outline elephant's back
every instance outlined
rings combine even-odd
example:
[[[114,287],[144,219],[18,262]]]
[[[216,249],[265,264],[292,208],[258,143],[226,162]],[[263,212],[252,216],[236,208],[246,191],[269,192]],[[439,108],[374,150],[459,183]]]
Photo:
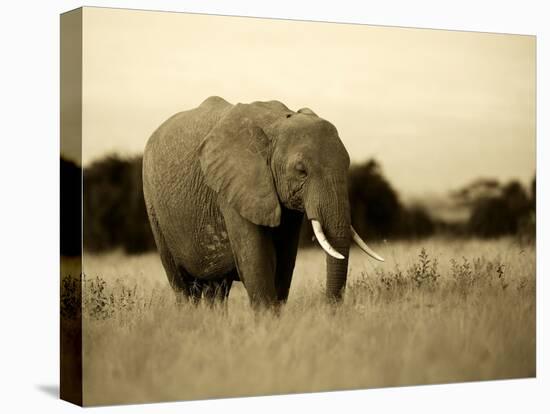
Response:
[[[170,184],[172,180],[178,180],[186,177],[194,172],[195,165],[198,161],[198,148],[202,140],[223,116],[232,105],[221,98],[211,97],[204,101],[199,107],[175,114],[159,126],[149,139],[144,150],[143,163],[144,180],[146,177],[149,183],[157,187],[163,187]]]
[[[199,146],[202,140],[232,106],[221,98],[213,97],[208,99],[195,109],[178,113],[167,120],[153,133],[145,148],[143,162],[143,180],[145,200],[148,210],[153,209],[162,234],[174,258],[196,277],[204,267],[199,258],[204,255],[201,246],[200,232],[206,230],[216,232],[215,227],[223,226],[223,220],[217,224],[221,217],[217,208],[215,193],[204,182],[198,156]]]
[[[201,141],[232,106],[231,104],[219,97],[210,97],[199,106],[193,109],[177,113],[169,118],[158,127],[149,139],[144,150],[144,157],[150,160],[153,164],[151,168],[156,165],[163,166],[158,157],[165,157],[172,153],[175,157],[184,156],[188,153],[196,150]]]

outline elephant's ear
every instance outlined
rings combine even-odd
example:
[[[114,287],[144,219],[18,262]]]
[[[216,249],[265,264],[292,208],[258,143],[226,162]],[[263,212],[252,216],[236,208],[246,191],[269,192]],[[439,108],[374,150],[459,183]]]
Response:
[[[200,144],[199,153],[201,168],[208,186],[214,190],[222,200],[237,210],[241,216],[256,224],[273,227],[278,226],[280,222],[281,210],[273,181],[271,170],[268,164],[269,140],[261,128],[256,125],[253,120],[251,105],[237,104],[220,120]]]
[[[305,107],[307,108],[302,108],[297,111],[299,113],[309,115],[316,116],[318,115],[311,110],[312,109]]]

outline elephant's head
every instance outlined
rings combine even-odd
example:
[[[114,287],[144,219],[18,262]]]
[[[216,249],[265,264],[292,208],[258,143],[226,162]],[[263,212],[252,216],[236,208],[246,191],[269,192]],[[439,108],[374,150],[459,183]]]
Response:
[[[207,182],[225,202],[236,208],[240,215],[258,225],[276,227],[280,223],[281,205],[287,208],[304,212],[312,224],[316,238],[327,254],[327,297],[340,299],[346,281],[349,249],[351,240],[355,240],[364,251],[378,260],[383,260],[366,245],[352,228],[350,220],[350,209],[347,183],[350,158],[333,125],[306,108],[293,112],[278,101],[238,104],[228,110],[202,143],[200,149],[201,165]]]

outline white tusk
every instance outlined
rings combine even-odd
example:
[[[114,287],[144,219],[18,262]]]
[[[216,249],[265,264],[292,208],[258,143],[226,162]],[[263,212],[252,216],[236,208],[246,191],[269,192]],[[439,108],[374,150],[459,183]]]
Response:
[[[327,239],[322,229],[320,222],[316,220],[311,220],[312,226],[316,237],[319,243],[325,252],[331,256],[337,259],[345,259],[345,257],[334,249],[330,244]]]
[[[370,256],[377,260],[384,262],[385,260],[371,249],[367,245],[361,238],[357,233],[351,225],[351,227],[352,237],[355,243],[366,253]]]

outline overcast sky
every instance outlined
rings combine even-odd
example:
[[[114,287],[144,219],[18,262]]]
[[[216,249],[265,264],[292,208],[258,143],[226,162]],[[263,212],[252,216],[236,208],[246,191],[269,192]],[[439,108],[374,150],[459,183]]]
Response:
[[[535,37],[276,20],[88,8],[84,10],[83,95],[83,165],[114,151],[124,155],[140,154],[148,138],[159,124],[176,112],[194,107],[210,95],[220,95],[232,103],[277,99],[294,110],[307,106],[336,126],[353,162],[360,162],[372,156],[379,160],[387,176],[397,189],[409,195],[447,191],[480,176],[529,181],[535,170]]]

